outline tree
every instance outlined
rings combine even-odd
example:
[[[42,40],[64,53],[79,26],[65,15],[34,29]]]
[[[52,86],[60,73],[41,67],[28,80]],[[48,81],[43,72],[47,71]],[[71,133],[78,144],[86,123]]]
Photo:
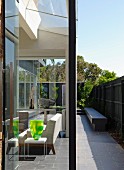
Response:
[[[77,81],[87,82],[85,81],[90,80],[94,83],[99,76],[102,71],[102,69],[101,69],[96,65],[98,64],[85,62],[84,58],[81,56],[77,56]]]
[[[116,79],[117,77],[115,72],[111,72],[107,70],[103,70],[99,78],[98,79],[96,84],[99,85],[104,83],[109,82]]]
[[[52,89],[53,93],[53,98],[55,101],[58,97],[58,91],[59,87],[54,86]]]
[[[84,82],[85,80],[85,71],[87,67],[87,64],[84,60],[83,56],[77,56],[77,81],[79,81]]]
[[[89,100],[89,96],[92,90],[94,85],[93,84],[91,80],[87,80],[84,85],[84,87],[79,86],[80,96],[81,94],[81,100],[79,101],[77,101],[77,105],[81,108],[83,109],[84,107],[89,105],[91,101]]]
[[[102,72],[102,68],[101,70],[97,65],[98,64],[93,63],[89,63],[88,62],[87,67],[85,71],[85,79],[87,80],[91,80],[92,83],[96,83],[95,82],[101,73]]]
[[[54,82],[52,81],[61,82],[65,82],[66,78],[65,69],[65,61],[62,63],[57,62],[56,65],[54,59],[51,59],[51,61],[53,65],[51,65],[51,64],[40,67],[39,73],[38,76],[38,82]]]
[[[79,56],[78,54],[77,59],[77,82],[85,82],[90,81],[94,84],[92,85],[104,83],[115,79],[116,78],[117,78],[115,73],[114,72],[110,72],[107,70],[102,70],[97,64],[93,63],[89,63],[84,60],[83,56]],[[54,82],[52,81],[61,82],[65,82],[66,80],[65,63],[66,65],[65,61],[62,63],[57,62],[56,64],[54,59],[51,59],[51,63],[53,64],[46,65],[42,67],[40,67],[40,69],[38,77],[38,81],[41,82]],[[46,60],[45,58],[45,61],[47,64]]]

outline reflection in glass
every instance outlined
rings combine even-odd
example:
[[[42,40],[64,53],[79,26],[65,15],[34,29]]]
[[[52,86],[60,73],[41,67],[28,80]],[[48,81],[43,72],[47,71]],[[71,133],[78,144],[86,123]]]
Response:
[[[30,109],[29,108],[30,104],[29,98],[30,94],[30,83],[26,83],[26,108]]]
[[[6,38],[5,41],[6,52],[5,55],[5,70],[6,68],[5,77],[5,99],[5,111],[6,109],[5,116],[5,142],[5,170],[11,169],[8,167],[12,167],[13,169],[18,166],[18,138],[17,140],[18,134],[18,121],[14,122],[13,120],[16,116],[17,118],[16,107],[16,102],[14,96],[16,96],[16,80],[15,78],[17,74],[17,65],[15,57],[17,53],[16,54],[17,48],[18,46],[13,42],[10,39]]]
[[[19,80],[20,82],[24,82],[25,78],[25,72],[23,71],[19,71]]]
[[[25,104],[24,106],[24,83],[19,83],[19,108],[24,108]]]
[[[23,69],[24,68],[19,67],[19,101],[16,102],[19,102],[19,107],[20,109],[24,108],[25,109],[30,109],[31,101],[30,102],[30,97],[33,85],[35,88],[36,80],[36,75],[35,75],[30,72],[29,73],[28,66],[27,64],[27,70]],[[36,87],[34,90],[34,96],[33,103],[37,103],[36,100]],[[38,104],[33,104],[35,107],[36,109],[37,107],[36,105]]]
[[[17,138],[18,138],[19,134],[19,120],[13,120],[13,129],[14,137]]]
[[[19,24],[18,20],[19,22],[18,10],[17,5],[18,5],[16,0],[5,0],[5,10],[6,8],[5,13],[5,27],[11,32],[18,37],[19,32],[18,28],[19,28],[18,24]]]
[[[25,71],[26,75],[26,82],[30,82],[30,73],[26,72]]]

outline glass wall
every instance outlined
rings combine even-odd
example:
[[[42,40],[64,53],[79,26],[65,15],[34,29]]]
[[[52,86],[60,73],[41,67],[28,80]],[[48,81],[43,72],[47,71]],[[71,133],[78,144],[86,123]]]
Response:
[[[35,87],[35,92],[34,97],[35,95],[34,101],[35,99],[34,105],[34,109],[37,109],[39,105],[38,102],[40,98],[50,99],[54,101],[54,105],[57,106],[64,106],[65,108],[65,91],[63,87],[65,84],[66,79],[65,70],[65,59],[51,59],[53,60],[48,59],[44,59],[42,60],[46,60],[46,65],[41,65],[40,62],[38,67],[37,65],[37,73],[36,75],[30,72],[30,70],[28,66],[26,69],[22,68],[22,64],[19,65],[21,65],[18,70],[19,70],[19,82],[18,86],[19,88],[19,92],[17,100],[18,105],[18,109],[30,109],[30,105],[31,105],[30,101],[30,97],[32,90],[33,87]],[[24,64],[27,61],[23,61]],[[37,62],[35,61],[29,61],[32,62]]]
[[[18,55],[18,48],[19,42],[18,44],[19,31],[19,27],[18,8],[18,4],[16,0],[6,0],[5,3],[5,32],[6,36],[5,41],[5,58],[4,62],[5,68],[5,82],[4,86],[5,90],[4,91],[3,96],[5,103],[4,107],[5,105],[3,116],[3,120],[5,127],[5,154],[5,159],[3,163],[3,166],[5,170],[9,170],[7,169],[13,170],[18,168],[18,159],[19,161],[18,152],[18,142],[17,133],[16,127],[18,129],[17,125],[15,128],[15,123],[18,122],[18,116],[16,111],[17,107],[16,96],[17,98],[17,75]]]
[[[61,107],[60,108],[64,107],[65,108],[65,89],[62,87],[66,85],[66,75],[65,70],[66,66],[65,59],[58,59],[54,58],[56,59],[42,59],[46,61],[46,65],[42,66],[38,68],[37,83],[37,89],[39,98],[50,99],[54,101],[54,105],[53,107],[57,108]]]
[[[19,68],[19,95],[17,103],[18,102],[19,102],[18,107],[18,109],[30,109],[30,97],[32,89],[32,86],[33,88],[36,84],[36,75],[35,75],[24,69],[20,67]],[[37,109],[37,101],[35,101],[34,105],[34,109]],[[35,99],[36,97],[36,86],[35,88]]]

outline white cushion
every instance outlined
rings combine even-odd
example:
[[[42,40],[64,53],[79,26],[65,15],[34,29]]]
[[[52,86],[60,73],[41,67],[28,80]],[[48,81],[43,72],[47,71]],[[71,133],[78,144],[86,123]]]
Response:
[[[38,140],[34,140],[34,138],[28,138],[25,140],[25,144],[42,144],[46,143],[47,139],[48,138],[39,138]]]
[[[8,140],[9,145],[10,144],[15,144],[13,145],[18,146],[18,138],[12,138]]]

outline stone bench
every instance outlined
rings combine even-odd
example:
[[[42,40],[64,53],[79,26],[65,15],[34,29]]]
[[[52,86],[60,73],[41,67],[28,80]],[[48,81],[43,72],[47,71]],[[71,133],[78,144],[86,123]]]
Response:
[[[105,131],[106,130],[107,118],[94,109],[92,108],[84,108],[85,111],[88,118],[92,125],[94,130],[97,131]]]

